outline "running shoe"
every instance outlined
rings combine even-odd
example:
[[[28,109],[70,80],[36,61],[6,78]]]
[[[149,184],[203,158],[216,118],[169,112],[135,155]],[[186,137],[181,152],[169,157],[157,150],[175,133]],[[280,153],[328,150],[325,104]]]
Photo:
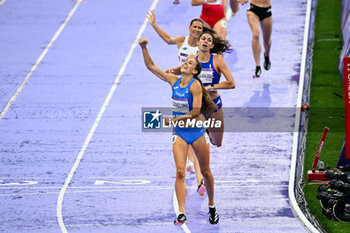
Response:
[[[181,2],[178,0],[174,0],[173,3],[174,4],[179,4]]]
[[[195,170],[193,162],[192,162],[188,159],[187,158],[186,167],[186,171],[192,173],[192,174],[195,173]]]
[[[206,188],[204,184],[204,179],[202,179],[200,184],[197,189],[197,191],[200,196],[204,196],[206,191]]]
[[[185,214],[184,213],[180,213],[177,218],[174,222],[175,225],[181,225],[187,222],[187,219]]]
[[[265,70],[269,70],[271,67],[271,63],[269,57],[270,56],[265,56],[264,54],[264,68]]]
[[[256,66],[255,75],[254,74],[253,78],[259,78],[261,74],[261,70],[260,66]]]
[[[214,206],[213,208],[209,207],[209,220],[210,224],[215,225],[213,224],[217,224],[219,221],[219,217],[216,211],[216,209]]]

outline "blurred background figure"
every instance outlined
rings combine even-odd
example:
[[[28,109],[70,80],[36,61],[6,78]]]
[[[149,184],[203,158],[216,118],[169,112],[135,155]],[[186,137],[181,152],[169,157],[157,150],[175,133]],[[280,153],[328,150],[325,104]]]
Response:
[[[259,26],[261,27],[263,38],[263,43],[265,51],[264,52],[264,69],[269,70],[271,66],[270,57],[271,40],[272,28],[272,23],[271,0],[251,0],[250,5],[247,10],[247,16],[248,20],[252,33],[252,46],[254,58],[256,66],[255,72],[252,78],[259,78],[261,73],[260,60],[261,46],[260,41],[260,37]],[[237,0],[239,3],[244,4],[248,3],[248,0]]]

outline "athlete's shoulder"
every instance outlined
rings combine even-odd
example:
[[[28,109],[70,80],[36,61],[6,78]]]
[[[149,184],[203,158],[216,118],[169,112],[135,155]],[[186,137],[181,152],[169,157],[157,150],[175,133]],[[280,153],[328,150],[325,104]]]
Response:
[[[185,41],[186,37],[181,35],[180,35],[176,37],[175,40],[177,43],[183,43]]]
[[[192,90],[190,91],[201,90],[201,85],[199,81],[196,79],[194,77],[190,88]]]

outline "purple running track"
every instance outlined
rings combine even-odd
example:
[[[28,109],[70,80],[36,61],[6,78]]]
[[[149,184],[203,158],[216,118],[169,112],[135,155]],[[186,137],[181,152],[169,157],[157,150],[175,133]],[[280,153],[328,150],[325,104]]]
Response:
[[[123,63],[153,1],[149,0],[136,1],[122,0],[114,1],[101,0],[82,2],[62,32],[6,114],[0,121],[0,197],[2,202],[0,232],[63,232],[57,221],[57,204],[59,193],[71,169]],[[137,46],[77,168],[63,198],[62,213],[64,225],[68,232],[184,232],[183,228],[171,224],[175,217],[173,199],[175,172],[170,133],[141,133],[141,107],[170,107],[170,87],[156,78],[144,66],[140,50]],[[211,167],[216,181],[215,192],[216,205],[220,216],[220,223],[212,227],[208,222],[207,196],[201,197],[196,193],[196,182],[192,174],[187,177],[188,194],[186,206],[189,223],[185,224],[189,232],[307,232],[292,213],[288,197],[288,186],[290,162],[292,151],[292,132],[265,132],[261,133],[235,132],[225,132],[223,147],[217,148],[211,147]],[[273,2],[274,25],[271,51],[272,67],[270,71],[263,71],[260,79],[252,79],[254,64],[250,45],[251,35],[245,14],[246,5],[229,21],[228,37],[235,50],[224,57],[235,78],[237,89],[220,92],[225,107],[295,107],[296,103],[306,7],[306,0],[289,0],[281,2]],[[0,15],[4,15],[0,21],[0,48],[6,56],[0,56],[0,107],[5,106],[76,2],[68,0],[53,3],[41,0],[26,1],[8,0],[0,8]],[[184,1],[174,6],[171,1],[160,0],[156,7],[157,21],[161,28],[173,35],[186,35],[189,21],[199,15],[201,7],[192,7]],[[148,24],[142,36],[149,38],[149,50],[156,64],[164,70],[178,64],[176,46],[167,46]],[[291,130],[295,121],[291,118]]]

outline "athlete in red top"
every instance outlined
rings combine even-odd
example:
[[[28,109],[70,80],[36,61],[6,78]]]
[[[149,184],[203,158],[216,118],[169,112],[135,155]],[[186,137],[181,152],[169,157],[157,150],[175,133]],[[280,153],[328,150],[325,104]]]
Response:
[[[221,38],[226,39],[227,31],[227,22],[225,14],[226,10],[227,0],[191,0],[192,7],[193,6],[197,6],[202,5],[202,11],[200,17],[203,21],[215,31]]]

